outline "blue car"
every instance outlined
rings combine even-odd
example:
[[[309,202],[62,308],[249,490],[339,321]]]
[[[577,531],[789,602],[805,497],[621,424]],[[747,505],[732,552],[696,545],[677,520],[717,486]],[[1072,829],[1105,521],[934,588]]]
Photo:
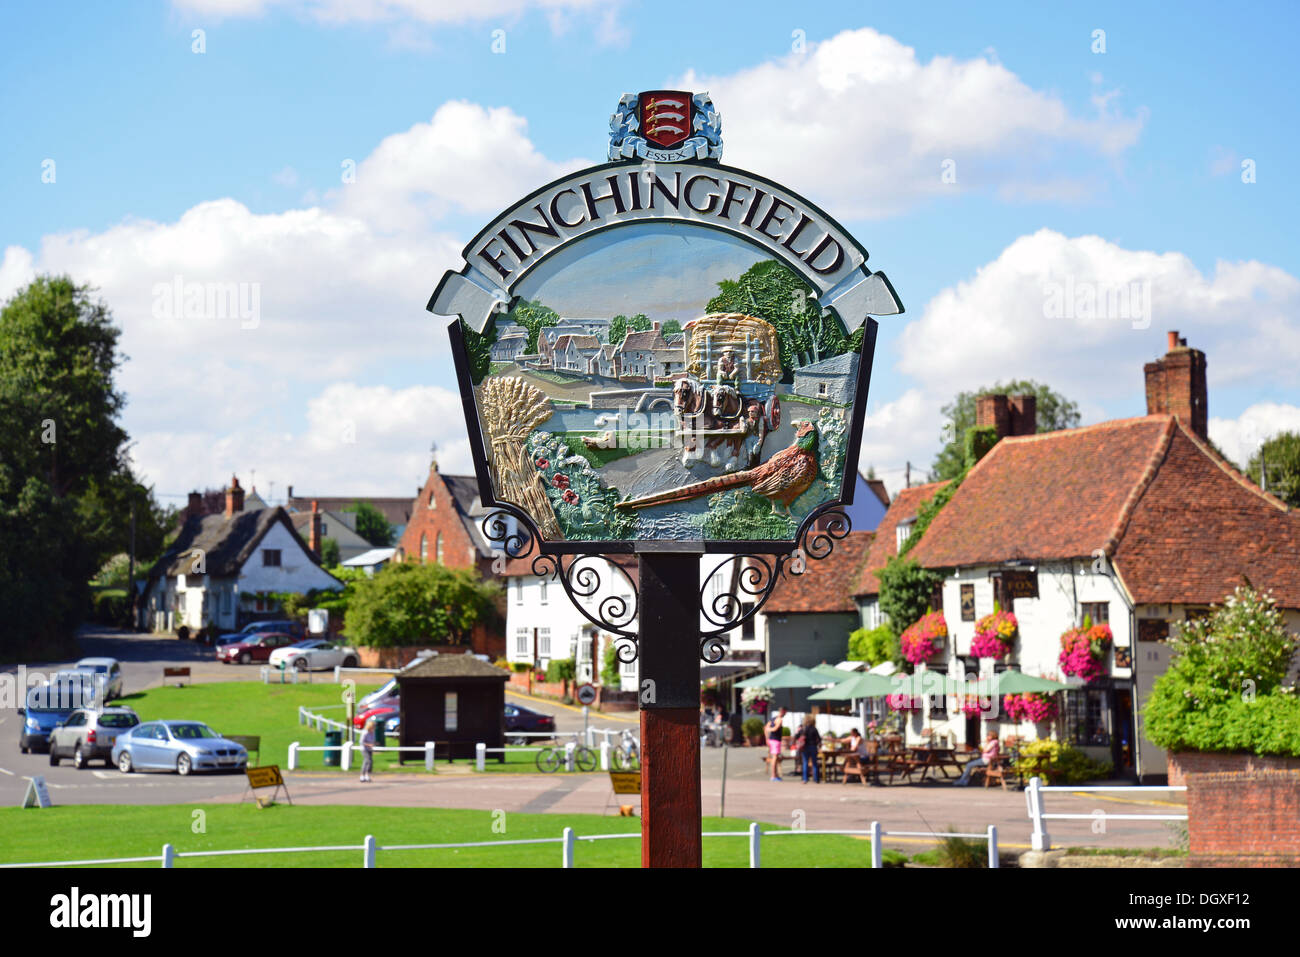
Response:
[[[50,733],[76,710],[93,705],[95,701],[93,686],[87,687],[87,683],[74,676],[66,676],[61,680],[42,684],[29,690],[24,708],[19,709],[19,717],[23,720],[20,729],[20,750],[23,754],[48,750]]]
[[[223,738],[202,722],[179,720],[146,722],[118,735],[113,745],[110,759],[123,774],[139,770],[159,770],[174,771],[183,776],[197,770],[218,770],[241,771],[247,766],[247,750],[240,744]]]

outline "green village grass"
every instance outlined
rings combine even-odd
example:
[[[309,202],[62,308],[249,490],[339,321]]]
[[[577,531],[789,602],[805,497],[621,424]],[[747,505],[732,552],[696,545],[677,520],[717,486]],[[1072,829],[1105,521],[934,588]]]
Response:
[[[252,758],[257,763],[287,767],[288,746],[296,740],[303,747],[325,745],[324,732],[298,723],[298,707],[303,706],[332,720],[344,721],[343,687],[317,673],[314,684],[231,682],[161,687],[131,694],[115,702],[134,709],[143,720],[184,719],[202,721],[222,735],[260,735],[260,751]],[[503,762],[489,752],[485,766],[488,773],[542,773],[536,766],[537,751],[509,748]],[[399,765],[397,752],[376,752],[373,759],[376,772],[427,773],[422,752],[406,752],[406,764]],[[341,768],[325,766],[322,751],[299,751],[298,770],[341,773]],[[355,692],[358,699],[379,688],[378,684],[357,685]],[[362,758],[357,750],[350,774],[356,772]],[[457,759],[455,765],[473,767],[473,759]],[[441,756],[436,761],[435,768],[445,768],[447,763]],[[568,738],[561,734],[557,739],[561,749]],[[394,747],[400,742],[394,737],[385,743]]]
[[[567,825],[577,836],[621,833],[640,834],[640,819],[586,814],[505,813],[480,810],[339,806],[292,806],[281,802],[263,809],[251,804],[189,804],[138,806],[72,806],[43,809],[0,808],[0,863],[17,863],[160,855],[164,843],[171,843],[177,852],[328,845],[360,845],[366,835],[373,835],[378,845],[475,842],[560,837]],[[380,851],[375,859],[378,867],[559,867],[563,846],[559,843],[433,850]],[[849,836],[810,835],[766,839],[761,846],[764,867],[869,867],[870,841]],[[176,867],[360,867],[363,852],[350,850],[177,859]],[[575,864],[579,867],[640,867],[640,840],[628,839],[576,843]],[[744,836],[703,839],[703,859],[705,867],[748,867],[748,841]],[[747,820],[704,818],[704,831],[748,831]],[[886,861],[899,863],[905,856],[887,850]],[[158,861],[109,866],[159,867]]]

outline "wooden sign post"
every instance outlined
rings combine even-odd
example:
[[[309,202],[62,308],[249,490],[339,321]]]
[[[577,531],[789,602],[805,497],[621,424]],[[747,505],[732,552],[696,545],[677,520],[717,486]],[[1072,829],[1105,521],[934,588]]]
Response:
[[[558,583],[592,627],[576,639],[595,656],[601,640],[613,641],[621,665],[639,663],[644,867],[701,866],[699,716],[700,664],[724,659],[727,635],[755,616],[782,574],[802,574],[810,559],[824,558],[850,528],[842,506],[852,502],[877,326],[871,315],[897,315],[903,308],[885,275],[867,268],[867,251],[824,211],[780,184],[722,163],[721,119],[708,94],[662,90],[623,95],[610,122],[609,162],[571,173],[535,191],[493,219],[464,247],[464,267],[444,274],[428,303],[429,312],[454,318],[448,327],[482,505],[484,538],[498,547],[497,569],[532,555],[532,573]],[[626,588],[601,590],[622,577]]]

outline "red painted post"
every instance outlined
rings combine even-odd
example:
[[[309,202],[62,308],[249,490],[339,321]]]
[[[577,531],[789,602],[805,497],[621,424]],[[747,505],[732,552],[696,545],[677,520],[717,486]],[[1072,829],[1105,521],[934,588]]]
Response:
[[[700,630],[699,554],[646,550],[639,552],[639,636],[642,786],[642,867],[702,867],[699,716]]]

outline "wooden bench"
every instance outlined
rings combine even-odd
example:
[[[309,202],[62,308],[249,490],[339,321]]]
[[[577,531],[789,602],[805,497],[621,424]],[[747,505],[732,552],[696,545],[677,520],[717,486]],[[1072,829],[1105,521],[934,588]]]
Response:
[[[165,687],[167,678],[188,679],[191,675],[191,669],[187,666],[181,667],[164,667],[163,683]],[[178,686],[184,686],[184,681],[178,681]]]

